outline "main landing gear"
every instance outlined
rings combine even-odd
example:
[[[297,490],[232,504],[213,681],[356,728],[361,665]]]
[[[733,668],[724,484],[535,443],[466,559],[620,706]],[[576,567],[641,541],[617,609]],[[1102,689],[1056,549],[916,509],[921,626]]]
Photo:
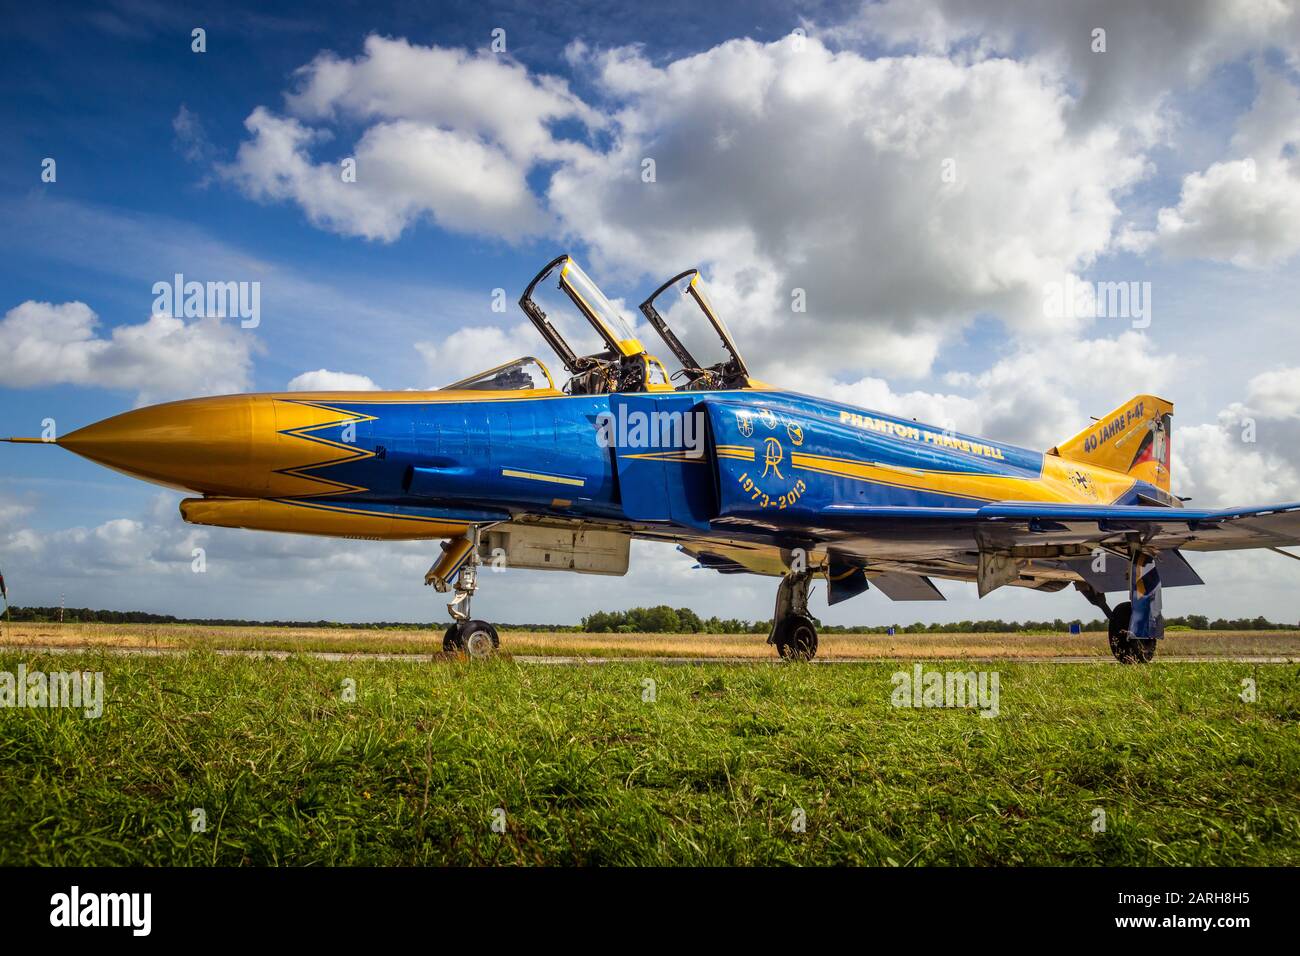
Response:
[[[808,588],[813,575],[812,571],[789,571],[783,578],[778,588],[773,623],[767,643],[775,645],[781,658],[789,660],[810,660],[815,656],[818,645],[818,638],[814,621],[807,609]]]
[[[496,630],[490,623],[470,617],[472,596],[477,589],[477,570],[480,562],[479,549],[481,528],[473,525],[464,537],[448,541],[443,544],[443,553],[438,562],[426,573],[425,583],[433,585],[438,592],[454,591],[454,595],[447,607],[454,620],[444,633],[443,648],[447,653],[462,652],[473,658],[482,659],[490,657],[499,649],[500,641]]]
[[[1122,664],[1148,663],[1155,657],[1156,641],[1136,639],[1129,630],[1132,607],[1131,602],[1124,602],[1111,609],[1102,593],[1081,582],[1076,582],[1075,586],[1086,599],[1105,613],[1108,619],[1108,636],[1110,649],[1114,657]]]

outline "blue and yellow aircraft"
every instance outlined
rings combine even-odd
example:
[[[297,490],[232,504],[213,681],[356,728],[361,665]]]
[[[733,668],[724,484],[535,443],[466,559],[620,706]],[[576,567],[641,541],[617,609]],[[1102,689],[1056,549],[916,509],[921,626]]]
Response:
[[[487,656],[500,644],[493,625],[470,616],[481,561],[521,568],[624,575],[633,538],[676,543],[707,569],[780,577],[769,642],[786,658],[810,658],[817,650],[816,626],[807,604],[810,583],[824,576],[831,604],[876,587],[893,601],[943,600],[931,578],[976,582],[981,596],[1003,585],[1055,592],[1071,585],[1109,616],[1111,649],[1122,662],[1148,662],[1161,635],[1160,588],[1203,583],[1181,552],[1300,545],[1300,505],[1218,510],[1191,509],[1170,493],[1171,402],[1141,394],[1044,453],[772,387],[754,380],[694,269],[662,285],[639,309],[680,366],[672,375],[570,256],[550,262],[529,285],[519,303],[570,375],[562,389],[536,357],[520,358],[435,391],[250,394],[193,399],[132,410],[55,439],[64,448],[126,474],[196,494],[180,502],[184,520],[203,525],[369,539],[440,539],[445,543],[425,582],[453,594],[444,648]],[[1130,600],[1111,609],[1105,594],[1128,591]],[[574,336],[594,342],[594,351],[570,345]]]

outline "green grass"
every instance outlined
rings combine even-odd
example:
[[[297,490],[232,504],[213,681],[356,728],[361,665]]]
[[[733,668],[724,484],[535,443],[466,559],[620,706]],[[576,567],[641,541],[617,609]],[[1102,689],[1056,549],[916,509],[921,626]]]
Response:
[[[1300,864],[1300,667],[1172,663],[1147,667],[999,665],[1001,716],[987,720],[969,711],[892,708],[890,674],[911,664],[666,666],[632,663],[576,668],[454,662],[437,664],[255,660],[200,654],[163,658],[0,654],[0,669],[104,670],[108,701],[98,721],[73,712],[0,709],[0,864]],[[1244,676],[1257,679],[1258,703],[1238,699]],[[207,832],[191,833],[191,808],[207,810]],[[657,681],[657,703],[642,702],[642,679]],[[1091,833],[1094,807],[1108,814],[1105,833]],[[356,702],[341,700],[345,677],[357,681]],[[491,830],[495,808],[506,810],[506,833]],[[790,827],[796,807],[806,811],[806,833]]]

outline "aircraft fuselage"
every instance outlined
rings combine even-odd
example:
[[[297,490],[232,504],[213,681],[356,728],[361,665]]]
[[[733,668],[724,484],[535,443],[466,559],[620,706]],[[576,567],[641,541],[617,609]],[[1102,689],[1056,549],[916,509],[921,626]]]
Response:
[[[772,532],[800,523],[816,525],[816,515],[839,505],[921,512],[934,508],[974,508],[986,502],[1007,500],[1120,504],[1168,500],[1168,494],[1128,475],[796,393],[759,389],[574,396],[539,388],[516,393],[442,392],[283,393],[202,398],[138,409],[73,432],[58,442],[76,453],[134,476],[201,495],[182,506],[186,519],[200,523],[360,537],[439,539],[468,523],[507,519],[518,513],[597,523],[646,524],[690,536]]]

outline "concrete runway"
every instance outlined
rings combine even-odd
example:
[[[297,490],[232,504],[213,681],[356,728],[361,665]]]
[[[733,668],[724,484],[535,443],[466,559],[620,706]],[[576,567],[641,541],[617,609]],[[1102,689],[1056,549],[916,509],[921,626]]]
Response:
[[[515,655],[509,658],[516,663],[557,666],[645,663],[684,666],[719,664],[782,665],[774,651],[772,657],[604,657]],[[929,660],[960,661],[983,664],[1055,664],[1118,665],[1112,657],[1086,656],[1018,656],[997,657],[981,656],[924,658],[908,657],[840,658],[816,659],[810,663],[818,665],[856,664],[890,662],[901,663],[921,663]],[[249,649],[212,649],[217,655],[282,660],[296,655],[330,661],[379,661],[423,663],[444,659],[442,654],[415,653],[409,654],[370,652],[296,651]],[[0,645],[0,652],[65,654],[102,652],[118,656],[176,656],[191,653],[191,649],[101,645]],[[1158,653],[1153,663],[1208,663],[1283,664],[1300,663],[1297,657],[1264,655],[1172,656],[1160,657]]]

